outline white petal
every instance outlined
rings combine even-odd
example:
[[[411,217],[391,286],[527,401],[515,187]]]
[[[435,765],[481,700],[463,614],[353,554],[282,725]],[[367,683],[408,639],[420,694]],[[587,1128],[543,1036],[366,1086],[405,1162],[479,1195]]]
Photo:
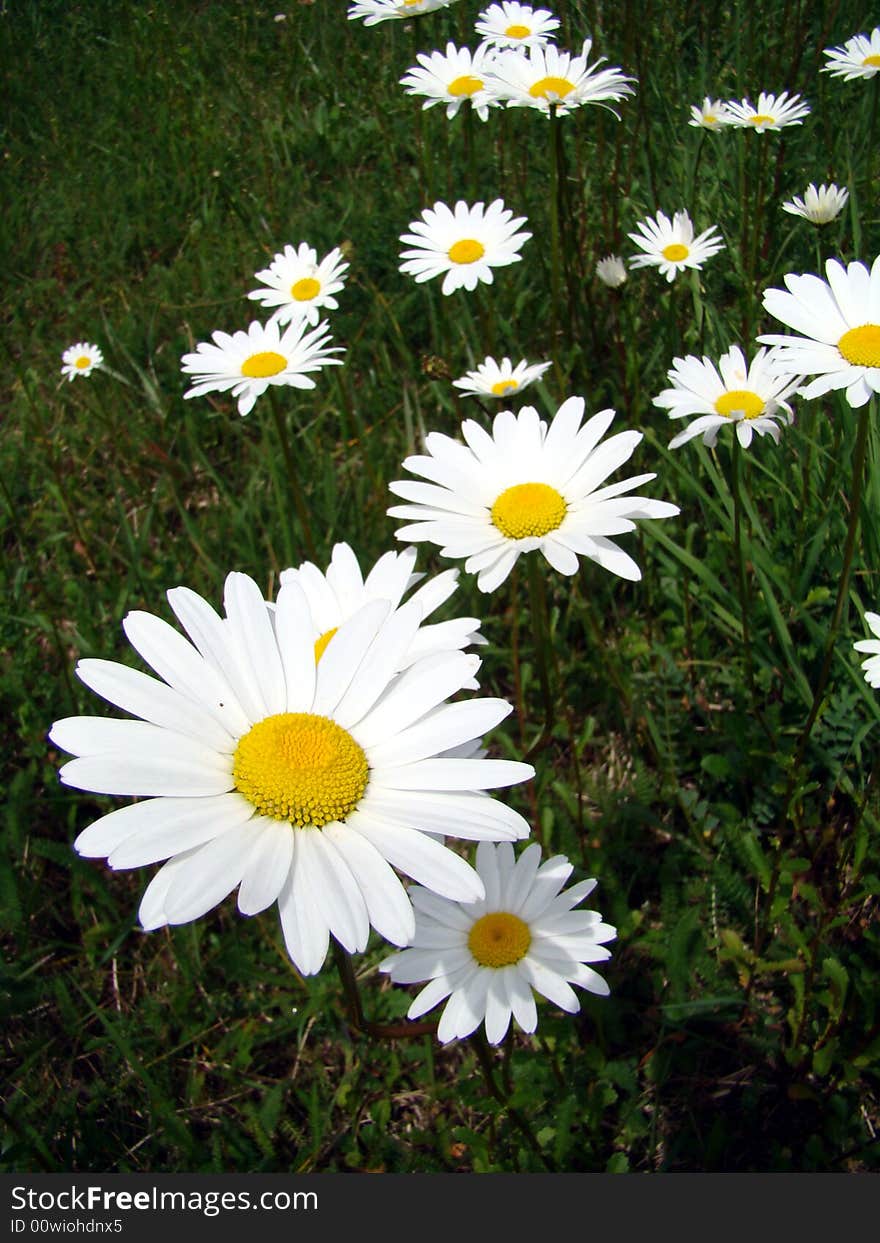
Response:
[[[253,839],[253,830],[247,823],[229,830],[196,850],[176,874],[165,897],[164,912],[169,925],[187,923],[201,916],[218,904],[240,883],[247,854]]]
[[[109,866],[114,869],[133,868],[159,862],[203,844],[233,828],[251,820],[255,809],[237,793],[230,793],[209,798],[153,800],[150,804],[133,804],[131,808],[162,804],[161,818],[151,815],[148,822],[107,852]]]
[[[434,892],[457,901],[473,901],[484,897],[484,885],[475,871],[462,858],[424,834],[413,830],[387,825],[369,818],[360,811],[349,817],[348,826],[369,840],[390,864]]]
[[[480,738],[510,714],[513,706],[503,700],[486,698],[448,704],[436,710],[416,724],[397,734],[391,739],[372,748],[370,754],[371,765],[377,769],[392,764],[396,766],[427,758],[474,739]]]
[[[299,850],[301,834],[294,832],[294,855],[292,864],[278,900],[282,929],[287,949],[293,962],[304,975],[311,975],[319,972],[326,958],[329,945],[329,928],[318,907],[309,885],[305,869],[300,866]]]
[[[362,952],[366,947],[369,936],[369,920],[363,896],[345,860],[329,839],[320,830],[305,829],[297,831],[298,853],[297,866],[303,869],[332,935],[349,953]]]
[[[368,603],[341,626],[325,650],[318,667],[313,712],[325,715],[333,714],[338,704],[349,687],[356,672],[389,612],[390,606],[388,602],[379,600]]]
[[[293,830],[289,824],[260,818],[260,827],[245,860],[241,884],[238,895],[238,908],[243,915],[251,916],[268,908],[278,897],[287,879],[291,867],[293,855]]]
[[[279,590],[275,612],[275,634],[283,666],[287,696],[285,711],[290,712],[307,712],[311,710],[314,699],[316,677],[315,644],[312,619],[306,597],[296,582],[287,582]]]
[[[505,970],[496,970],[492,972],[486,999],[485,1026],[487,1039],[490,1044],[497,1045],[504,1039],[509,1027],[511,1016],[511,1011],[504,979]]]
[[[362,893],[370,922],[378,933],[393,944],[400,946],[409,944],[414,937],[415,923],[412,903],[399,879],[379,851],[365,838],[342,825],[330,824],[323,829],[324,837],[329,838],[349,867]]]

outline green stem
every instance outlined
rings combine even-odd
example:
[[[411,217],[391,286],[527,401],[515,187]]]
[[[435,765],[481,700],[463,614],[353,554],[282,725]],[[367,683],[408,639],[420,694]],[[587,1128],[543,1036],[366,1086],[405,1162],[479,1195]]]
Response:
[[[741,625],[747,684],[754,714],[772,744],[775,739],[764,721],[756,690],[751,645],[751,637],[749,617],[749,598],[743,532],[743,510],[741,488],[741,446],[735,424],[733,434],[730,483],[734,514],[734,538]]]
[[[490,1093],[506,1110],[510,1118],[525,1140],[527,1145],[548,1171],[552,1172],[552,1166],[543,1152],[529,1123],[519,1110],[510,1104],[508,1095],[499,1087],[495,1079],[492,1054],[482,1027],[479,1027],[470,1038],[470,1043],[477,1057],[487,1087]]]
[[[350,955],[340,944],[333,939],[333,951],[343,990],[349,1021],[356,1031],[379,1039],[413,1039],[428,1035],[433,1035],[436,1031],[436,1022],[412,1022],[385,1024],[377,1023],[369,1020],[365,1017],[359,988]]]
[[[295,509],[298,515],[304,541],[308,555],[313,562],[317,562],[317,555],[305,501],[300,485],[285,421],[279,406],[275,387],[269,386],[270,405],[283,456],[288,484]]]

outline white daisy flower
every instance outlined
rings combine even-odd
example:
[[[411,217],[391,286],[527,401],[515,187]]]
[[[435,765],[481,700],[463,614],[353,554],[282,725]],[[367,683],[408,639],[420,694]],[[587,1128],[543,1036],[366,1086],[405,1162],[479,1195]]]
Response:
[[[228,334],[217,330],[212,335],[214,344],[202,342],[198,344],[196,352],[183,355],[181,362],[183,373],[200,378],[183,396],[187,399],[212,392],[230,392],[238,401],[238,413],[246,416],[270,385],[290,386],[301,389],[314,389],[315,383],[307,374],[327,365],[340,365],[342,360],[330,356],[344,351],[339,347],[327,347],[331,339],[326,322],[309,331],[306,319],[300,319],[290,324],[283,332],[277,321],[262,325],[254,320],[247,330]]]
[[[417,55],[418,66],[411,68],[400,81],[409,95],[422,95],[427,97],[422,107],[426,109],[445,102],[447,119],[454,117],[462,106],[469,101],[473,110],[481,120],[487,121],[489,107],[497,102],[486,93],[483,73],[493,57],[491,51],[482,48],[473,53],[467,48],[458,48],[450,40],[444,52],[421,53]]]
[[[594,910],[574,910],[594,889],[597,880],[589,879],[562,890],[574,867],[565,856],[557,855],[541,864],[541,847],[534,842],[515,860],[512,846],[479,843],[476,866],[485,887],[485,898],[474,902],[448,901],[417,887],[410,891],[416,911],[416,929],[412,946],[382,962],[379,969],[400,985],[429,981],[409,1007],[408,1018],[417,1019],[448,997],[436,1034],[442,1043],[469,1036],[484,1022],[487,1040],[495,1046],[503,1040],[513,1019],[525,1034],[537,1029],[536,992],[566,1012],[577,1013],[581,1004],[571,984],[603,997],[609,994],[609,985],[588,963],[604,962],[612,956],[604,943],[616,939],[616,930]]]
[[[880,688],[880,614],[866,611],[864,615],[865,621],[875,638],[857,641],[853,644],[855,651],[870,653],[869,657],[861,665],[867,683],[873,688]]]
[[[855,408],[866,404],[873,393],[880,393],[880,259],[878,255],[870,271],[859,261],[845,266],[833,258],[826,262],[827,282],[812,274],[802,275],[787,274],[783,279],[788,290],[770,289],[764,292],[763,305],[768,312],[801,335],[796,336],[771,334],[759,336],[757,341],[776,347],[773,351],[773,364],[784,374],[817,377],[799,392],[808,400],[843,387],[849,405]]]
[[[675,359],[673,368],[666,375],[673,386],[654,397],[654,404],[667,410],[672,419],[699,416],[670,441],[669,448],[676,448],[700,434],[708,447],[714,446],[720,428],[733,423],[740,443],[746,448],[751,444],[753,433],[768,435],[778,443],[780,433],[779,422],[791,424],[794,415],[787,400],[799,382],[789,376],[782,377],[773,369],[766,349],[759,349],[749,366],[739,347],[733,346],[719,359],[717,368],[709,358],[690,356]]]
[[[552,107],[559,114],[567,113],[583,105],[618,101],[634,92],[632,81],[618,68],[600,68],[606,58],[601,57],[591,65],[587,62],[593,41],[588,39],[584,42],[581,54],[577,56],[549,44],[530,47],[528,55],[515,51],[501,51],[493,62],[487,76],[487,89],[492,96],[510,106],[526,106],[539,109],[549,117]]]
[[[91,375],[92,371],[103,364],[103,354],[99,347],[85,342],[79,342],[66,349],[62,354],[62,364],[61,373],[68,381],[72,381],[79,376],[84,377]]]
[[[548,9],[536,8],[510,0],[502,0],[502,3],[491,4],[477,16],[476,31],[482,37],[484,45],[500,48],[528,48],[541,45],[553,40],[561,22]]]
[[[829,58],[829,62],[821,70],[848,80],[871,77],[880,72],[880,27],[875,27],[870,36],[859,34],[846,41],[842,47],[836,47],[824,50],[823,55]]]
[[[319,323],[321,308],[338,309],[338,303],[333,295],[343,289],[345,273],[348,267],[339,248],[334,248],[319,262],[316,250],[302,242],[296,249],[287,244],[282,252],[277,253],[267,269],[255,273],[255,277],[268,288],[251,291],[246,297],[260,303],[263,308],[276,308],[268,322],[283,325],[296,319],[304,318],[312,327]]]
[[[814,224],[823,225],[835,219],[843,209],[850,195],[846,188],[839,188],[833,183],[828,185],[822,184],[817,191],[815,183],[810,183],[802,198],[796,197],[782,204],[782,210],[800,216]]]
[[[85,857],[107,857],[111,869],[136,867],[167,860],[144,892],[138,915],[145,930],[190,922],[205,914],[238,887],[238,909],[250,916],[278,903],[283,935],[292,960],[304,975],[321,970],[331,934],[350,953],[365,950],[371,925],[394,945],[407,945],[415,931],[412,906],[392,866],[444,897],[473,902],[485,896],[483,883],[466,861],[430,836],[437,833],[472,840],[513,840],[528,835],[528,825],[521,816],[484,793],[532,777],[532,766],[514,761],[452,758],[448,752],[479,737],[507,715],[511,707],[499,698],[446,703],[476,671],[478,658],[458,651],[434,653],[396,675],[399,653],[411,644],[421,616],[418,608],[392,610],[385,600],[368,604],[345,621],[317,664],[310,604],[296,582],[283,585],[270,612],[255,581],[236,572],[226,578],[224,620],[200,596],[182,587],[168,592],[168,601],[192,642],[157,616],[131,612],[123,623],[128,639],[159,679],[110,661],[80,660],[76,674],[95,692],[140,720],[71,717],[54,723],[49,737],[55,746],[76,756],[59,770],[63,784],[96,793],[144,798],[102,817],[77,837],[74,848]]]
[[[551,567],[568,576],[576,572],[579,556],[586,556],[613,573],[636,582],[642,575],[634,560],[608,537],[635,530],[635,519],[668,517],[680,512],[674,504],[626,493],[655,477],[647,473],[604,487],[598,486],[630,457],[643,435],[635,430],[618,433],[600,444],[614,417],[613,409],[602,410],[582,425],[585,402],[578,396],[564,402],[548,427],[532,406],[515,413],[504,411],[495,416],[491,435],[472,419],[461,422],[465,445],[439,432],[426,437],[427,454],[405,459],[404,468],[430,482],[395,481],[389,489],[409,503],[388,509],[389,516],[409,521],[395,533],[398,539],[436,543],[444,557],[465,558],[465,571],[478,574],[478,589],[489,593],[503,583],[521,554],[540,550]]]
[[[742,128],[750,128],[759,133],[778,130],[784,127],[803,124],[803,118],[810,113],[810,106],[801,100],[800,94],[789,95],[787,91],[777,95],[761,92],[756,107],[747,100],[726,102],[729,124]]]
[[[731,120],[726,104],[722,101],[706,96],[703,101],[701,106],[691,106],[691,118],[688,125],[711,130],[716,130],[730,124]]]
[[[467,616],[425,625],[426,619],[451,597],[458,585],[458,570],[447,570],[427,580],[409,597],[405,606],[401,603],[404,595],[424,578],[424,574],[414,572],[416,549],[411,547],[401,552],[390,551],[382,555],[364,578],[354,552],[347,543],[336,543],[329,566],[324,573],[310,561],[281,572],[280,584],[297,583],[306,598],[313,624],[315,657],[318,661],[341,626],[367,604],[379,600],[386,601],[393,611],[401,607],[418,610],[422,619],[408,646],[397,653],[395,673],[405,669],[426,655],[456,650],[486,642],[479,633],[480,619]],[[475,680],[468,688],[477,689]]]
[[[347,16],[349,20],[363,19],[365,26],[371,26],[387,20],[404,19],[429,13],[452,4],[456,0],[356,0],[348,9]]]
[[[401,252],[399,270],[413,276],[417,283],[443,275],[442,294],[447,295],[461,287],[471,292],[479,281],[492,284],[494,267],[505,266],[520,260],[519,249],[533,234],[515,231],[528,220],[524,217],[515,217],[499,197],[487,207],[480,201],[471,206],[459,199],[453,211],[442,201],[422,211],[421,220],[410,223],[411,232],[401,236],[400,241],[414,247]]]
[[[629,238],[646,253],[629,258],[630,268],[657,266],[668,282],[672,282],[681,270],[701,268],[704,262],[725,247],[715,225],[711,226],[698,236],[694,238],[694,229],[688,213],[683,210],[675,213],[672,222],[661,210],[656,216],[637,223],[637,232],[627,234]]]
[[[627,278],[626,268],[622,258],[616,255],[608,255],[597,262],[595,271],[597,276],[602,283],[611,288],[618,288],[626,282]]]
[[[504,356],[499,364],[492,356],[487,356],[484,361],[477,366],[476,370],[466,373],[463,377],[453,381],[453,386],[461,390],[464,395],[504,398],[518,392],[537,380],[552,366],[551,362],[530,364],[525,360],[521,360],[514,366],[509,357]]]

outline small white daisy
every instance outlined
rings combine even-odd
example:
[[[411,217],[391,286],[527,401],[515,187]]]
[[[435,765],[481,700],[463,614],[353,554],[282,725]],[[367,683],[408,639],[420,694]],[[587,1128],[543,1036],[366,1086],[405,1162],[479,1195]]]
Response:
[[[539,109],[549,117],[552,108],[560,115],[570,112],[583,105],[594,104],[608,105],[608,101],[618,101],[634,93],[633,79],[623,74],[619,68],[600,68],[606,58],[602,57],[592,64],[587,63],[593,41],[588,39],[584,42],[581,54],[577,56],[549,44],[530,47],[528,55],[515,51],[501,51],[494,60],[487,76],[486,85],[490,95],[512,107],[523,106]]]
[[[511,0],[502,0],[502,3],[491,4],[477,16],[476,31],[482,37],[484,45],[500,48],[527,48],[544,44],[553,40],[561,22],[549,10],[533,7]]]
[[[304,242],[296,248],[287,244],[282,252],[277,253],[267,269],[255,273],[255,277],[268,288],[251,291],[246,297],[259,303],[264,308],[276,308],[268,322],[284,325],[296,319],[304,318],[312,327],[319,323],[321,308],[338,309],[338,303],[333,295],[343,289],[345,273],[349,265],[344,260],[341,250],[335,248],[319,261],[316,251]]]
[[[615,255],[608,255],[597,262],[595,271],[598,278],[602,283],[611,288],[618,288],[627,281],[627,272],[622,257]]]
[[[423,15],[452,4],[456,0],[356,0],[348,9],[347,16],[349,20],[363,19],[365,26],[371,26],[387,20],[405,19],[416,16]]]
[[[731,123],[731,119],[727,109],[727,105],[722,101],[713,99],[705,96],[701,106],[691,106],[690,126],[713,130],[717,130]]]
[[[782,210],[800,216],[814,224],[823,225],[835,219],[843,209],[850,195],[846,188],[839,188],[834,183],[827,185],[823,184],[817,189],[814,183],[810,183],[802,198],[796,197],[782,204]]]
[[[869,657],[861,665],[867,683],[873,688],[880,688],[880,615],[866,610],[864,619],[875,638],[857,641],[853,644],[855,651],[870,653]]]
[[[757,106],[753,106],[748,100],[736,101],[728,101],[726,105],[730,124],[742,128],[750,128],[759,133],[778,130],[785,127],[802,124],[804,119],[810,112],[810,107],[796,94],[789,96],[788,92],[783,92],[778,96],[762,92],[759,97]]]
[[[413,276],[417,283],[443,275],[442,293],[446,295],[461,287],[472,291],[478,282],[493,283],[493,267],[505,266],[520,260],[519,249],[533,234],[516,232],[527,221],[525,217],[517,217],[498,199],[486,206],[481,202],[470,205],[459,199],[453,211],[442,201],[423,211],[420,220],[410,224],[410,232],[401,236],[400,241],[413,247],[401,252],[400,270]]]
[[[669,448],[676,448],[700,434],[708,447],[714,446],[720,428],[733,424],[742,447],[751,445],[753,433],[768,435],[778,443],[781,423],[792,423],[793,415],[788,399],[799,381],[788,376],[781,377],[772,367],[766,349],[759,349],[749,366],[740,348],[734,345],[719,359],[717,368],[709,358],[690,356],[675,359],[673,368],[666,375],[673,386],[654,397],[654,405],[666,409],[672,419],[699,416],[670,441]]]
[[[426,109],[445,102],[447,119],[452,119],[468,101],[480,120],[487,121],[489,106],[496,103],[486,92],[484,80],[485,69],[491,63],[492,52],[482,48],[472,53],[468,48],[458,48],[451,40],[447,45],[445,53],[436,51],[429,54],[421,53],[417,55],[418,66],[410,69],[400,82],[406,88],[407,94],[427,97],[422,107]]]
[[[466,373],[463,377],[453,381],[453,386],[460,389],[464,395],[504,398],[520,391],[538,379],[552,366],[551,362],[531,364],[524,360],[519,361],[514,367],[509,357],[504,356],[499,364],[492,356],[487,356],[484,361],[477,366],[476,370]]]
[[[231,335],[217,330],[212,335],[214,344],[202,342],[198,344],[196,352],[184,355],[180,361],[184,374],[199,377],[196,383],[183,395],[186,399],[212,392],[230,392],[238,402],[238,413],[246,416],[270,385],[290,386],[301,389],[314,389],[315,383],[308,374],[326,365],[341,364],[341,360],[330,355],[343,352],[341,347],[329,347],[330,335],[325,322],[310,331],[305,318],[292,322],[282,333],[278,323],[270,321],[265,327],[255,320],[246,331],[238,331]]]
[[[829,62],[821,70],[848,80],[871,77],[880,72],[880,27],[875,27],[870,35],[859,34],[846,41],[842,47],[836,47],[824,50],[823,55],[829,58]]]
[[[773,351],[774,366],[785,374],[817,377],[799,392],[808,400],[843,387],[849,405],[855,408],[866,404],[873,393],[880,393],[880,259],[878,255],[870,271],[859,261],[845,266],[833,258],[826,262],[827,282],[813,274],[784,276],[786,290],[770,289],[764,292],[763,303],[767,312],[802,336],[767,334],[758,337],[758,341],[776,347]]]
[[[414,931],[413,907],[392,867],[445,897],[472,902],[485,896],[483,881],[462,858],[435,839],[434,834],[477,840],[513,840],[529,834],[525,819],[485,793],[532,777],[530,764],[453,755],[507,716],[511,707],[499,698],[447,702],[477,670],[478,658],[459,651],[436,652],[396,674],[399,652],[411,643],[421,613],[374,600],[347,619],[317,663],[310,605],[297,583],[284,584],[271,611],[253,579],[235,572],[226,578],[224,619],[199,595],[182,587],[168,592],[169,603],[192,642],[155,615],[134,611],[123,622],[127,637],[158,679],[108,660],[80,660],[76,673],[91,690],[139,720],[81,716],[58,720],[49,732],[52,744],[76,757],[60,769],[61,782],[76,789],[142,799],[104,816],[77,837],[74,848],[88,858],[107,857],[111,868],[133,868],[167,860],[144,892],[138,914],[144,930],[192,922],[237,890],[240,913],[253,916],[277,902],[289,956],[303,974],[315,974],[324,963],[331,934],[349,953],[365,950],[371,926],[395,945],[408,945]]]
[[[79,376],[84,377],[91,375],[92,371],[100,367],[103,362],[103,354],[99,347],[85,342],[79,342],[66,349],[62,354],[62,363],[61,374],[70,382]]]
[[[679,513],[678,506],[627,492],[656,477],[651,472],[602,487],[598,486],[630,457],[643,435],[636,431],[621,432],[599,444],[614,419],[614,410],[603,410],[582,425],[585,403],[579,396],[565,400],[548,427],[531,406],[514,413],[505,410],[494,418],[491,435],[473,420],[463,420],[461,429],[466,445],[438,432],[427,435],[426,454],[405,459],[404,468],[428,481],[395,481],[388,487],[408,504],[390,507],[388,515],[408,522],[395,533],[399,540],[429,541],[440,546],[441,556],[465,560],[465,571],[478,574],[477,588],[490,593],[504,582],[520,555],[540,550],[551,567],[568,576],[577,572],[578,556],[586,556],[618,576],[637,582],[642,575],[635,561],[608,537],[635,530],[635,519],[668,517]]]
[[[597,880],[589,879],[562,890],[574,867],[566,857],[558,854],[541,864],[541,847],[533,842],[516,860],[511,846],[479,843],[475,865],[487,891],[484,899],[469,903],[444,900],[418,887],[410,890],[417,917],[413,945],[383,961],[379,969],[400,985],[429,981],[411,1004],[407,1017],[415,1020],[448,998],[436,1032],[442,1044],[469,1036],[484,1022],[487,1041],[496,1046],[506,1037],[512,1018],[524,1033],[534,1033],[538,1020],[534,993],[541,995],[567,1013],[578,1013],[581,1004],[571,984],[603,997],[610,993],[608,983],[588,964],[606,961],[612,956],[604,943],[616,939],[616,929],[593,910],[574,910],[594,890]]]
[[[704,262],[725,247],[715,225],[711,226],[698,236],[694,238],[694,229],[688,213],[683,210],[675,213],[672,221],[660,210],[656,216],[637,223],[637,232],[628,234],[629,238],[646,253],[629,258],[630,268],[657,266],[668,282],[672,282],[681,270],[701,268]]]

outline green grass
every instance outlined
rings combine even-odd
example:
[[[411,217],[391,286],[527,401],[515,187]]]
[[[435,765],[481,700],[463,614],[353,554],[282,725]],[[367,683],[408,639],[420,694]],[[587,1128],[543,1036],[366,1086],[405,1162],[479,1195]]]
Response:
[[[880,709],[851,647],[880,601],[880,442],[873,422],[852,575],[821,713],[803,736],[832,621],[849,513],[857,416],[842,400],[798,402],[796,426],[744,455],[743,532],[753,688],[749,684],[737,573],[729,441],[667,450],[672,424],[652,403],[676,354],[720,352],[765,330],[760,293],[831,255],[871,263],[878,250],[877,80],[846,83],[819,73],[823,49],[867,28],[860,7],[845,0],[828,12],[802,0],[752,5],[558,3],[567,47],[592,34],[595,52],[640,78],[619,119],[592,107],[561,121],[565,160],[562,301],[551,308],[549,125],[528,108],[493,114],[486,126],[422,110],[397,84],[417,52],[472,39],[476,0],[406,23],[347,23],[343,0],[268,7],[235,4],[32,3],[11,5],[0,20],[8,120],[3,134],[5,414],[1,437],[5,832],[0,862],[5,1102],[0,1169],[26,1171],[858,1170],[876,1168],[880,1058],[876,757]],[[515,1037],[498,1056],[497,1076],[537,1136],[540,1158],[521,1140],[508,1106],[488,1096],[473,1049],[422,1038],[379,1043],[352,1031],[333,966],[304,981],[286,957],[275,913],[242,920],[231,899],[193,925],[143,935],[136,905],[153,869],[114,873],[72,851],[74,836],[115,802],[61,788],[46,733],[55,718],[100,710],[72,673],[80,656],[132,660],[119,623],[135,607],[170,616],[163,592],[182,582],[218,603],[228,570],[248,571],[273,596],[281,569],[306,557],[266,402],[242,421],[227,398],[185,401],[179,357],[218,327],[231,332],[260,316],[244,296],[277,249],[298,242],[344,247],[352,269],[330,326],[347,362],[320,374],[316,390],[283,398],[320,557],[347,539],[366,566],[395,542],[387,486],[428,429],[455,434],[461,417],[486,418],[448,384],[488,353],[557,362],[528,396],[546,417],[571,393],[646,433],[632,466],[658,472],[647,492],[679,503],[682,514],[624,537],[645,578],[628,585],[585,561],[576,580],[547,576],[552,683],[559,706],[533,784],[511,794],[546,847],[600,880],[595,904],[617,928],[606,1000],[587,996],[573,1019],[544,1002],[537,1038]],[[398,273],[399,234],[434,200],[498,198],[528,219],[533,238],[492,286],[449,298]],[[483,618],[483,692],[510,697],[519,710],[491,740],[493,753],[521,757],[544,723],[524,571],[488,597],[464,574],[453,607]],[[728,245],[690,284],[635,271],[621,291],[609,292],[592,277],[597,258],[634,250],[625,236],[645,214],[687,207],[700,230],[717,223]],[[786,89],[803,93],[814,109],[807,123],[778,135],[707,134],[686,125],[690,104]],[[851,189],[847,213],[819,233],[779,209],[780,201],[830,179]],[[377,937],[356,965],[370,1018],[400,1021],[413,990],[392,988],[375,970],[385,951]],[[70,384],[59,380],[61,349],[81,339],[98,342],[112,371]],[[426,547],[419,567],[442,568]]]

